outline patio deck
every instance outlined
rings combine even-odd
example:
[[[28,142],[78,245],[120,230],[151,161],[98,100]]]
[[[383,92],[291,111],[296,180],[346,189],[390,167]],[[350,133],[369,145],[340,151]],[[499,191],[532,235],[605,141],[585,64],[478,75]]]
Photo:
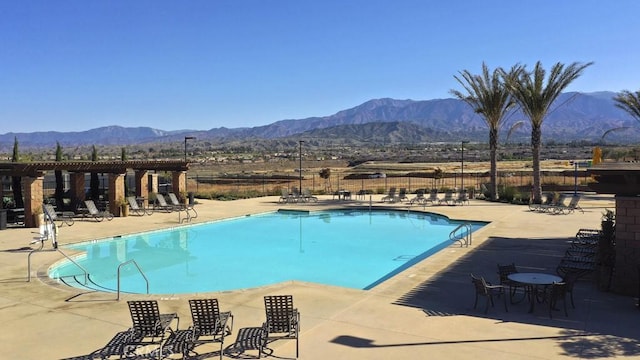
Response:
[[[408,359],[429,357],[435,359],[530,359],[640,357],[640,312],[635,306],[637,299],[598,291],[593,278],[582,279],[575,287],[576,310],[569,307],[569,317],[558,311],[551,320],[545,308],[539,307],[531,314],[526,303],[510,305],[508,313],[498,304],[485,315],[482,308],[473,309],[473,291],[468,272],[484,276],[490,281],[497,282],[496,263],[515,262],[521,271],[554,272],[569,239],[581,228],[598,228],[603,210],[614,207],[613,196],[587,196],[581,202],[585,214],[555,215],[531,213],[527,207],[473,200],[466,206],[410,206],[406,202],[384,206],[431,211],[459,219],[492,221],[489,225],[474,234],[472,246],[466,249],[454,244],[372,289],[367,291],[292,281],[266,287],[226,292],[167,296],[123,295],[121,301],[115,301],[115,294],[85,292],[54,284],[45,277],[48,266],[62,257],[58,252],[46,251],[32,256],[32,282],[27,282],[27,250],[33,229],[11,229],[0,231],[0,263],[3,269],[0,278],[0,313],[5,330],[0,335],[0,353],[3,358],[38,359],[79,359],[104,345],[114,334],[130,327],[130,315],[125,301],[131,299],[158,299],[162,312],[178,312],[182,329],[190,324],[188,298],[217,297],[222,310],[232,311],[235,317],[234,332],[225,343],[225,347],[231,344],[240,328],[260,325],[264,321],[263,296],[270,294],[293,294],[296,307],[301,311],[300,359]],[[177,213],[155,213],[151,216],[118,218],[110,222],[77,221],[73,227],[60,227],[60,244],[162,228],[179,226]],[[369,201],[339,201],[327,196],[312,204],[278,204],[278,196],[228,202],[204,201],[198,206],[199,222],[285,208],[316,209],[343,206],[369,206]],[[295,354],[295,342],[282,340],[269,345],[277,358],[292,358]],[[373,196],[371,206],[381,206],[380,196]],[[213,352],[198,358],[215,358],[217,354]]]

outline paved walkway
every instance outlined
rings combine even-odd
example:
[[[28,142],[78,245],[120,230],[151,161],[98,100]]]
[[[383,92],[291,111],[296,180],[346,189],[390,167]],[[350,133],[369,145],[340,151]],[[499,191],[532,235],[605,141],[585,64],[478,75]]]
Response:
[[[159,300],[162,312],[179,312],[182,329],[190,324],[188,299],[205,296],[218,298],[222,309],[232,311],[235,316],[234,332],[224,344],[231,345],[239,328],[260,325],[264,320],[262,296],[269,294],[291,294],[302,315],[300,342],[300,359],[477,359],[554,359],[559,358],[592,359],[619,357],[640,358],[640,312],[635,306],[636,299],[598,291],[594,279],[584,279],[577,284],[575,291],[576,309],[569,308],[569,317],[558,311],[551,320],[542,306],[529,314],[525,303],[510,306],[508,313],[498,304],[485,315],[481,309],[473,310],[473,289],[469,279],[470,271],[496,282],[496,263],[515,262],[520,269],[553,273],[571,237],[581,228],[598,228],[602,211],[614,208],[613,198],[594,196],[581,201],[585,214],[555,215],[531,213],[527,207],[472,200],[469,206],[413,206],[412,209],[436,212],[453,218],[492,221],[489,225],[475,233],[472,247],[464,248],[453,245],[410,268],[371,290],[364,291],[293,281],[261,288],[215,293],[168,296],[127,295],[115,302],[115,294],[77,291],[51,282],[46,277],[46,268],[62,257],[58,252],[46,251],[32,255],[32,282],[27,282],[27,256],[33,229],[11,229],[0,231],[0,317],[4,326],[0,336],[0,357],[8,359],[78,359],[101,347],[116,333],[130,327],[130,318],[125,300],[150,298]],[[339,201],[323,196],[317,204],[277,204],[277,196],[227,202],[200,201],[198,222],[287,208],[316,209],[341,206],[381,206],[380,196],[374,196],[370,201]],[[118,218],[110,222],[77,221],[73,227],[60,227],[61,244],[155,229],[179,226],[177,214],[155,213],[151,216]],[[292,358],[295,354],[294,342],[283,340],[270,344],[276,358]],[[213,347],[197,358],[217,358]],[[402,209],[410,207],[404,203],[391,205]]]

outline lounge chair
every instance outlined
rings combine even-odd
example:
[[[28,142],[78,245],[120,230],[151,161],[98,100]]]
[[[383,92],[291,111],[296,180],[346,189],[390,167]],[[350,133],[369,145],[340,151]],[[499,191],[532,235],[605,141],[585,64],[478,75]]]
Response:
[[[186,205],[181,203],[180,202],[177,197],[174,193],[168,193],[169,200],[171,205],[177,210],[184,210],[186,209]]]
[[[396,189],[395,187],[391,187],[387,195],[383,197],[382,197],[381,201],[383,202],[387,201],[391,202],[395,202],[396,200]]]
[[[578,204],[582,196],[578,195],[573,195],[570,200],[569,204],[566,205],[560,204],[551,210],[555,214],[568,214],[572,213],[576,210],[578,210],[584,213],[584,211]]]
[[[444,203],[448,205],[456,204],[455,203],[455,201],[453,191],[449,190],[445,192],[445,196],[441,199],[438,200],[438,204],[440,204]]]
[[[540,203],[536,203],[530,202],[529,205],[529,210],[532,211],[540,211],[542,207],[545,207],[553,205],[554,198],[554,194],[552,193],[543,193],[544,200]]]
[[[127,357],[128,351],[133,345],[142,341],[141,335],[131,330],[117,332],[106,345],[87,356],[81,358],[92,359],[98,358],[103,359],[107,359],[113,356],[117,356],[122,359]]]
[[[425,203],[429,202],[430,203],[432,204],[439,203],[438,192],[438,190],[436,189],[432,189],[429,194],[429,197],[425,199]]]
[[[157,195],[156,193],[156,201],[154,205],[154,209],[161,210],[161,211],[170,212],[176,209],[173,205],[168,204],[164,196],[163,195],[158,193]]]
[[[555,209],[559,207],[560,206],[564,206],[564,203],[568,195],[564,193],[562,193],[551,204],[547,205],[540,205],[538,209],[538,211],[542,212],[546,212],[553,213]]]
[[[318,198],[317,197],[312,195],[310,189],[306,188],[302,190],[302,195],[301,199],[306,202],[311,202],[309,201],[317,202],[318,200]]]
[[[114,215],[107,211],[99,211],[93,200],[85,200],[84,202],[88,212],[87,216],[91,217],[97,221],[102,221],[106,218],[109,222],[113,219]]]
[[[398,195],[396,199],[396,201],[402,202],[404,200],[408,200],[407,193],[407,192],[406,188],[400,188]]]
[[[424,196],[425,190],[423,189],[420,189],[416,190],[416,196],[412,198],[409,202],[411,204],[417,203],[419,204],[423,204],[426,202],[426,198]]]
[[[487,283],[483,277],[477,277],[473,274],[470,274],[475,290],[475,297],[474,304],[473,308],[476,309],[479,296],[483,296],[486,297],[485,314],[488,312],[489,305],[494,306],[493,297],[495,296],[499,297],[504,295],[504,306],[506,311],[508,312],[506,297],[503,285],[492,285],[489,283]]]
[[[243,354],[248,350],[258,350],[258,359],[263,354],[267,344],[267,336],[268,334],[266,321],[261,327],[246,327],[239,330],[235,341],[226,351],[232,358],[241,358],[239,354]]]
[[[455,204],[459,204],[464,205],[465,201],[468,204],[470,204],[469,198],[467,192],[465,191],[461,191],[458,195],[458,196],[454,201]]]
[[[178,330],[172,333],[164,345],[164,350],[163,354],[172,353],[181,353],[183,358],[187,358],[191,350],[196,346],[207,343],[220,343],[220,359],[222,359],[223,353],[224,336],[230,335],[233,327],[233,315],[229,312],[220,312],[217,299],[193,299],[189,301],[193,325],[185,330]]]
[[[160,314],[158,303],[156,300],[140,300],[138,301],[128,301],[129,308],[132,322],[132,326],[130,330],[133,334],[130,338],[134,339],[130,342],[130,345],[144,345],[155,344],[160,346],[160,353],[162,353],[162,344],[166,336],[175,331],[171,327],[171,323],[176,319],[176,331],[179,327],[179,318],[176,313]]]
[[[130,196],[126,198],[132,213],[139,216],[147,215],[151,215],[154,211],[150,208],[144,208],[139,205],[135,196]]]
[[[287,203],[292,202],[293,200],[292,196],[286,188],[282,188],[281,191],[281,195],[278,202]]]
[[[74,219],[72,215],[68,213],[64,212],[56,212],[54,208],[51,204],[43,204],[43,211],[46,217],[53,222],[58,222],[60,227],[65,224],[69,226],[74,225]]]
[[[274,296],[265,296],[264,299],[265,306],[268,342],[284,339],[296,339],[296,359],[299,354],[299,337],[300,313],[293,306],[293,297],[290,295],[276,295]]]

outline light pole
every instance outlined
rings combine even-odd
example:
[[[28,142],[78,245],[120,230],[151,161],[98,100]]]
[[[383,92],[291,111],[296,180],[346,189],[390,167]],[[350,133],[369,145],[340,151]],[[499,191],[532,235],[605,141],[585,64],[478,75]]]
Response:
[[[470,142],[468,141],[463,140],[462,142],[461,140],[461,188],[463,193],[465,189],[464,186],[464,145]]]
[[[189,136],[185,136],[184,139],[184,161],[187,162],[187,141],[190,140],[195,140],[195,137]]]
[[[302,193],[302,145],[304,142],[305,141],[301,140],[299,142],[299,192]]]

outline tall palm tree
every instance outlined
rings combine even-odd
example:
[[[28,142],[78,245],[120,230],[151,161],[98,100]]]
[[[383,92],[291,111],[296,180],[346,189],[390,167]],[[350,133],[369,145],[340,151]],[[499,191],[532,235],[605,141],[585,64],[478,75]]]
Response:
[[[481,116],[489,127],[490,165],[490,195],[492,200],[497,200],[497,161],[498,131],[508,111],[515,103],[504,83],[503,79],[504,71],[500,69],[495,69],[492,73],[483,61],[481,75],[473,75],[467,69],[459,72],[460,76],[453,76],[464,89],[464,93],[457,90],[450,90],[451,94],[464,101],[472,107],[475,112]]]
[[[515,65],[510,72],[511,76],[505,76],[505,82],[515,100],[523,112],[529,119],[532,127],[531,140],[533,163],[533,201],[537,203],[541,202],[542,195],[540,165],[541,128],[544,120],[549,113],[551,106],[565,88],[582,74],[585,69],[594,62],[584,63],[575,62],[567,66],[559,62],[552,67],[548,75],[539,60],[531,73],[525,70],[525,66]]]
[[[622,109],[632,115],[636,120],[640,121],[640,90],[634,93],[630,91],[624,90],[619,94],[613,98],[616,106]]]

